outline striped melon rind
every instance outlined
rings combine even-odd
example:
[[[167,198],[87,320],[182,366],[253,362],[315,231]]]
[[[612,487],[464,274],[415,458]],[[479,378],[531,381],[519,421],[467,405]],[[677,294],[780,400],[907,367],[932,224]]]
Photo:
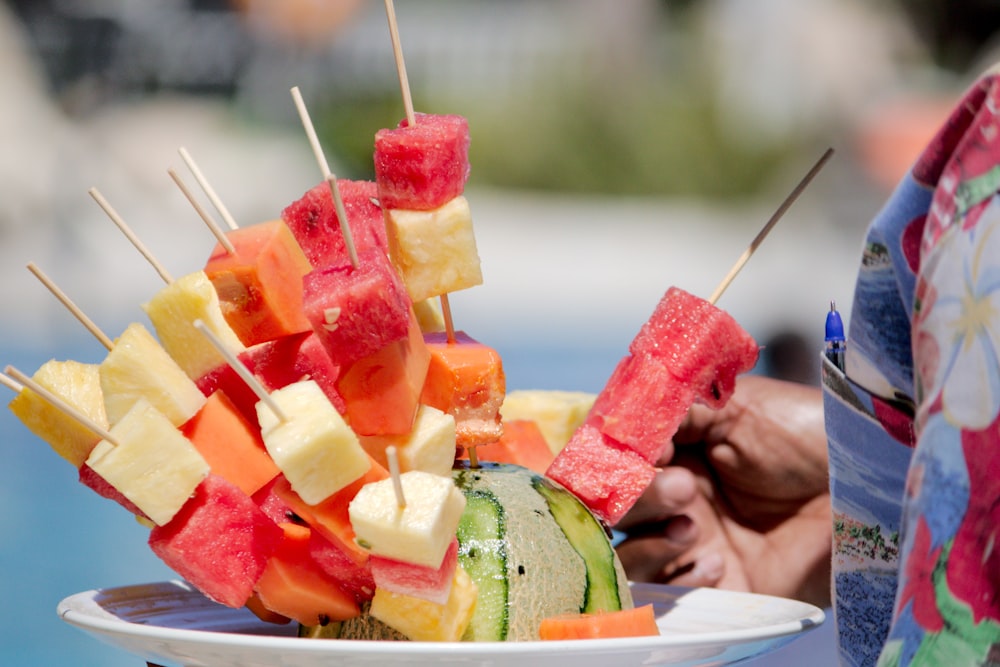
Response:
[[[519,466],[481,462],[477,469],[458,461],[452,477],[466,496],[467,506],[458,530],[460,563],[477,584],[479,593],[472,622],[462,639],[466,641],[517,641],[537,639],[540,619],[560,614],[631,608],[633,604],[627,577],[603,527],[576,497],[552,480]],[[366,614],[313,635],[351,639],[399,639],[399,634]]]

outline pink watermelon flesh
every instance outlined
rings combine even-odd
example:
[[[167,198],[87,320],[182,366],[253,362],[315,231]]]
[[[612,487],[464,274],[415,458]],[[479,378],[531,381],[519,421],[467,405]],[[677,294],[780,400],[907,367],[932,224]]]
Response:
[[[372,600],[376,586],[372,571],[369,563],[359,565],[344,553],[342,549],[323,536],[318,531],[313,530],[310,537],[309,548],[309,553],[312,558],[324,572],[336,580],[341,589],[354,597],[359,604]]]
[[[561,450],[547,470],[546,475],[563,485],[577,496],[594,514],[610,525],[615,525],[635,503],[651,482],[657,470],[640,455],[605,435],[592,425],[586,423],[577,429],[565,447]]]
[[[196,385],[206,398],[217,391],[223,391],[240,413],[253,425],[257,425],[256,403],[259,399],[256,394],[236,371],[229,364],[224,363],[196,380]]]
[[[470,168],[468,153],[470,140],[467,120],[463,116],[449,115],[417,114],[415,123],[411,128],[404,119],[397,128],[379,130],[375,136],[374,165],[380,203],[384,209],[432,210],[439,207],[463,193]]]
[[[314,331],[285,337],[249,348],[240,354],[239,358],[268,391],[273,391],[305,379],[314,379],[337,410],[343,414],[346,409],[346,404],[336,388],[336,381],[339,375],[339,368],[330,357]],[[256,397],[254,393],[252,410],[256,416]]]
[[[671,440],[693,401],[694,395],[690,387],[670,374],[659,361],[648,356],[627,356],[621,360],[605,386],[599,394],[586,420],[607,436],[625,445],[654,465],[665,455],[668,459],[672,454]]]
[[[313,271],[304,278],[304,308],[316,334],[330,358],[342,369],[394,342],[405,338],[408,332],[411,303],[405,287],[384,253],[376,248],[358,255],[359,265],[356,269],[346,262]],[[337,313],[335,322],[331,322],[331,313]]]
[[[442,605],[447,602],[458,561],[458,540],[453,539],[440,566],[435,568],[372,555],[370,562],[375,585],[387,591],[428,600]]]
[[[693,390],[695,399],[714,408],[722,407],[731,396],[735,388],[736,376],[753,368],[758,358],[758,346],[751,336],[727,313],[704,300],[675,287],[670,287],[628,348],[633,356],[648,355],[660,361],[673,376]]]
[[[105,498],[115,501],[135,516],[148,518],[137,506],[84,462],[79,469],[79,481],[89,488]]]
[[[218,476],[211,473],[197,488],[194,494],[167,525],[153,527],[149,537],[149,547],[171,568],[211,599],[229,607],[242,607],[249,599],[270,555],[275,551],[283,536],[283,531],[239,488]]]
[[[299,199],[284,209],[281,216],[292,232],[312,266],[319,269],[348,259],[347,248],[335,208],[332,192],[328,183],[324,181],[310,189]],[[373,247],[387,251],[386,234],[382,210],[377,203],[378,189],[374,182],[338,179],[337,183],[343,202],[353,242],[358,253]]]

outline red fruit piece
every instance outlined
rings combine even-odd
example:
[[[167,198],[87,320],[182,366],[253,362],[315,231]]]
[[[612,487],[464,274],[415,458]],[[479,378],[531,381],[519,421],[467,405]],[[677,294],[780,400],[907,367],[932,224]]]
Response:
[[[380,129],[375,136],[374,165],[380,203],[384,209],[428,210],[438,208],[463,192],[470,168],[468,153],[470,139],[467,119],[461,116],[451,115],[417,114],[415,125],[409,126],[405,119],[394,129]]]
[[[405,338],[408,330],[411,302],[402,281],[382,250],[372,249],[358,255],[359,265],[354,268],[349,261],[318,269],[308,274],[303,281],[305,313],[314,331],[333,362],[343,369],[394,342]]]
[[[648,355],[660,361],[673,376],[691,388],[697,400],[715,408],[723,406],[733,394],[736,375],[754,368],[758,355],[758,346],[751,336],[727,313],[705,300],[672,286],[660,300],[653,313],[630,344],[630,352],[635,356]]]
[[[458,539],[453,539],[446,552],[441,565],[435,568],[372,555],[370,559],[371,569],[375,585],[390,592],[428,600],[437,604],[444,605],[448,600],[454,576],[458,563]]]
[[[149,536],[149,546],[169,567],[213,600],[231,607],[242,607],[251,596],[268,560],[281,542],[282,530],[256,506],[252,500],[236,486],[217,475],[211,474],[196,488],[195,493],[168,524],[154,527]]]
[[[313,267],[318,268],[347,261],[349,257],[329,184],[325,181],[310,189],[302,197],[285,208],[281,215],[300,245]],[[377,202],[378,188],[374,182],[338,179],[337,183],[343,202],[353,242],[358,253],[374,247],[387,251],[386,233],[382,210]]]
[[[652,464],[656,464],[667,447],[694,399],[694,393],[690,387],[676,378],[658,361],[648,356],[627,356],[621,360],[597,398],[587,417],[586,421],[614,440],[627,446]]]
[[[621,444],[602,434],[592,425],[584,424],[574,434],[549,467],[546,475],[571,491],[596,515],[610,525],[614,526],[635,503],[655,476],[656,469],[642,457]]]

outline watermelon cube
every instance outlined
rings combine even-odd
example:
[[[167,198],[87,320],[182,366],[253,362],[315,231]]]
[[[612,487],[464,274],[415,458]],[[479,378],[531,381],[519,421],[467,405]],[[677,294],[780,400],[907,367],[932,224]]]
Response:
[[[657,470],[646,459],[602,433],[591,424],[583,424],[574,434],[549,467],[546,475],[561,484],[576,495],[594,514],[613,527],[636,502],[654,478]]]
[[[736,375],[751,369],[756,363],[759,349],[755,341],[729,314],[705,300],[672,286],[660,300],[653,313],[630,344],[630,353],[635,356],[648,355],[660,361],[675,378],[691,387],[697,400],[715,408],[725,404],[734,391]]]
[[[310,325],[302,310],[302,277],[312,270],[312,266],[286,224],[279,219],[227,232],[227,237],[235,249],[232,253],[217,243],[203,270],[215,287],[225,319],[245,346],[252,345],[295,333],[310,330]]]
[[[331,403],[342,415],[347,408],[335,385],[340,370],[330,357],[315,332],[310,331],[285,337],[249,348],[238,357],[269,392],[277,390],[304,379],[310,379],[317,383]],[[253,408],[255,420],[257,410]]]
[[[695,398],[692,388],[675,377],[657,360],[649,356],[626,356],[619,362],[605,386],[598,395],[586,421],[598,428],[603,434],[627,446],[652,464],[656,465],[664,454],[672,455],[672,438]]]
[[[79,481],[102,497],[118,503],[133,515],[149,520],[142,510],[111,484],[97,473],[85,462],[81,464],[78,473]]]
[[[407,336],[411,306],[405,287],[383,252],[377,249],[371,249],[358,255],[359,267],[354,267],[347,261],[317,269],[305,276],[303,285],[306,316],[331,359],[342,369],[390,344]]]
[[[494,349],[475,340],[462,331],[454,333],[454,341],[449,341],[445,333],[430,333],[423,335],[430,353],[430,363],[419,401],[454,416],[456,425],[456,444],[461,447],[477,446],[496,441],[503,433],[500,411],[506,391],[505,376],[500,356]]]
[[[443,606],[448,600],[455,571],[458,565],[458,541],[455,537],[450,544],[441,565],[436,568],[373,555],[369,561],[375,587],[395,593],[424,599]]]
[[[415,124],[410,126],[404,118],[396,128],[379,130],[375,136],[374,165],[379,200],[383,209],[431,210],[437,208],[463,193],[470,168],[468,153],[470,141],[468,123],[464,117],[455,115],[417,114]]]
[[[281,216],[291,230],[313,267],[320,268],[347,261],[349,257],[329,183],[324,181],[312,188],[282,211]],[[337,179],[337,185],[340,193],[355,249],[359,254],[370,248],[388,249],[382,210],[377,201],[378,189],[374,182]]]
[[[169,523],[153,528],[149,536],[149,546],[165,563],[211,599],[230,607],[241,607],[248,601],[269,559],[282,540],[282,530],[258,508],[250,498],[237,487],[219,476],[210,474],[197,488],[194,494]]]

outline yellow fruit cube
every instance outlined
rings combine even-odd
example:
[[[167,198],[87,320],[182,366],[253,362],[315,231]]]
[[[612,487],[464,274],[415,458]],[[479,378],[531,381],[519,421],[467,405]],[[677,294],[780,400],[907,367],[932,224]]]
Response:
[[[174,281],[162,289],[149,301],[141,306],[150,320],[163,347],[191,379],[196,381],[212,370],[226,363],[226,359],[209,339],[192,324],[199,319],[235,354],[242,352],[245,347],[223,316],[217,291],[204,271],[196,271]]]
[[[536,422],[553,454],[557,454],[566,444],[575,430],[582,424],[594,403],[596,395],[591,393],[555,390],[516,390],[507,393],[500,410],[502,418],[506,420],[530,420]]]
[[[85,462],[91,451],[100,439],[95,433],[28,388],[24,388],[9,404],[10,410],[37,436],[49,444],[55,452],[78,468]],[[69,405],[98,426],[105,429],[108,425],[100,383],[98,365],[71,361],[48,360],[36,371],[32,378],[39,385],[60,397]]]
[[[427,405],[419,405],[412,430],[409,434],[396,436],[360,436],[360,441],[367,452],[377,461],[388,467],[385,451],[390,446],[396,447],[401,472],[420,470],[450,478],[456,450],[456,424],[453,416]]]
[[[308,504],[317,504],[365,474],[371,466],[371,461],[355,434],[315,381],[302,380],[270,393],[282,414],[277,416],[264,400],[257,404],[257,413],[265,446],[275,463],[281,470],[296,493]]]
[[[114,444],[103,439],[95,446],[86,462],[92,469],[138,507],[150,520],[159,525],[167,524],[192,494],[197,486],[210,473],[210,466],[192,444],[166,417],[144,398],[140,397],[126,414],[111,427],[110,434],[114,439]]]
[[[442,332],[446,330],[446,325],[439,299],[435,297],[430,297],[413,303],[413,310],[416,317],[419,328],[422,333],[429,333]]]
[[[123,417],[140,397],[146,398],[154,407],[165,415],[174,426],[179,426],[192,417],[203,405],[206,399],[198,388],[147,329],[141,323],[131,323],[115,342],[112,349],[100,365],[100,380],[108,421],[112,426]]]
[[[452,480],[432,473],[414,470],[402,473],[399,478],[406,504],[402,508],[397,499],[394,483],[391,478],[364,485],[349,505],[349,516],[358,543],[375,555],[434,568],[439,567],[453,538],[466,503],[465,497]]]
[[[391,592],[377,588],[369,610],[371,615],[415,641],[459,641],[471,621],[478,596],[478,589],[475,583],[460,565],[456,568],[448,600],[442,605],[421,598]]]
[[[468,201],[462,196],[458,196],[436,209],[425,211],[394,209],[387,211],[386,219],[391,259],[402,277],[412,301],[416,302],[481,284],[483,280]]]

